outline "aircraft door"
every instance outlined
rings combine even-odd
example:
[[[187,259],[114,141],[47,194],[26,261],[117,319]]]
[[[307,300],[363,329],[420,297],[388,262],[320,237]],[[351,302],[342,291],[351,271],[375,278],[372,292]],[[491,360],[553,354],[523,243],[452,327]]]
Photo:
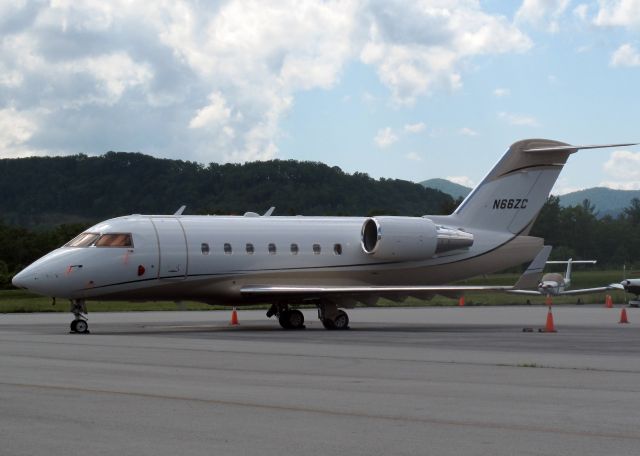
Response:
[[[156,231],[158,241],[159,253],[159,259],[158,278],[177,280],[185,279],[188,272],[187,248],[185,232],[179,218],[153,218],[151,219]]]

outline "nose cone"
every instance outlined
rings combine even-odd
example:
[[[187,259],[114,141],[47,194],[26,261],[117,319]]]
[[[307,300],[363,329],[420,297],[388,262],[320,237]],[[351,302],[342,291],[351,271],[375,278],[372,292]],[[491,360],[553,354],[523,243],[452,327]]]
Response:
[[[12,283],[14,287],[19,288],[27,288],[26,285],[24,270],[12,277]]]

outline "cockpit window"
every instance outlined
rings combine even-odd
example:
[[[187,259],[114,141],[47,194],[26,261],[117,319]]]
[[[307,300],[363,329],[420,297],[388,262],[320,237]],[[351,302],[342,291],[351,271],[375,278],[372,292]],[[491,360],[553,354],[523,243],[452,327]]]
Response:
[[[65,247],[87,247],[92,245],[100,236],[98,233],[92,233],[86,232],[77,236],[66,244],[65,243]]]
[[[132,238],[131,233],[109,233],[101,235],[99,239],[93,244],[97,247],[133,247]]]

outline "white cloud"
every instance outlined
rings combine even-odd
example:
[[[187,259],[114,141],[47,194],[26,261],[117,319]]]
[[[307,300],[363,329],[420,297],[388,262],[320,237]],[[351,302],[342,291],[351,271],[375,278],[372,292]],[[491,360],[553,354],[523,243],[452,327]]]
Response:
[[[589,8],[589,4],[580,4],[574,8],[572,13],[582,21],[586,21],[587,19],[588,12]]]
[[[219,92],[214,92],[209,97],[209,104],[197,111],[196,115],[189,121],[189,128],[200,128],[208,126],[213,127],[219,126],[222,127],[227,124],[231,116],[231,110],[227,105],[224,96]]]
[[[560,177],[556,182],[550,193],[556,196],[563,195],[577,191],[582,190],[583,188],[572,186],[566,178]]]
[[[360,53],[361,61],[376,67],[381,81],[391,89],[395,101],[399,104],[412,104],[418,96],[430,93],[437,88],[457,89],[462,85],[461,66],[465,59],[477,55],[523,52],[531,48],[531,40],[502,16],[493,16],[482,11],[478,2],[467,0],[419,2],[372,2],[370,9],[371,22],[367,27],[367,39]]]
[[[406,124],[404,127],[404,131],[408,133],[419,133],[425,130],[426,126],[424,122],[417,122],[419,123],[411,124]]]
[[[2,150],[5,156],[13,157],[29,155],[32,151],[24,146],[37,130],[37,125],[35,120],[29,114],[20,112],[13,108],[0,109],[0,150]]]
[[[405,155],[406,160],[407,159],[413,161],[422,161],[422,158],[418,153],[414,152],[410,152]]]
[[[497,97],[502,97],[510,95],[510,89],[506,88],[497,88],[493,91],[493,95]]]
[[[499,112],[498,117],[506,122],[511,125],[518,126],[524,126],[535,127],[539,126],[539,123],[534,117],[526,115],[504,112]]]
[[[640,3],[636,0],[601,0],[599,3],[599,9],[594,20],[594,24],[600,26],[620,26],[632,28],[640,26]]]
[[[478,132],[472,129],[467,127],[464,127],[459,130],[459,134],[465,136],[477,136],[478,134]]]
[[[517,22],[529,23],[536,26],[545,27],[549,32],[554,33],[559,31],[559,21],[570,3],[570,0],[524,0],[521,6],[516,13],[515,17]]]
[[[600,185],[612,188],[629,190],[634,189],[640,189],[640,152],[634,152],[623,150],[619,150],[611,153],[608,161],[603,166],[603,170],[607,177]]]
[[[634,152],[622,150],[612,152],[608,160],[603,164],[603,170],[606,178],[597,185],[622,190],[640,190],[640,152]]]
[[[237,0],[210,3],[193,0],[149,2],[139,0],[83,1],[60,0],[53,2],[6,2],[0,5],[0,109],[19,108],[21,112],[38,113],[28,136],[2,134],[2,138],[13,137],[11,151],[78,152],[94,153],[119,148],[207,162],[213,161],[267,159],[277,155],[282,117],[289,112],[299,91],[333,88],[339,81],[344,67],[356,59],[372,66],[396,104],[413,103],[417,97],[442,89],[456,89],[462,85],[464,71],[470,59],[482,55],[525,52],[532,46],[531,40],[504,16],[487,13],[476,0],[428,0],[417,2],[370,0],[284,0],[280,2]],[[378,101],[365,92],[362,99],[366,104]]]
[[[640,54],[636,48],[630,44],[628,43],[622,45],[613,53],[610,61],[610,65],[616,67],[626,66],[629,67],[636,66],[640,66]]]
[[[390,127],[387,127],[379,130],[374,138],[374,141],[379,148],[385,148],[396,142],[399,138],[397,136]]]
[[[446,179],[454,183],[468,187],[472,188],[476,186],[475,185],[473,181],[467,176],[447,176]]]
[[[613,181],[601,181],[597,186],[603,187],[607,187],[612,189],[621,190],[640,190],[640,181],[625,182]]]

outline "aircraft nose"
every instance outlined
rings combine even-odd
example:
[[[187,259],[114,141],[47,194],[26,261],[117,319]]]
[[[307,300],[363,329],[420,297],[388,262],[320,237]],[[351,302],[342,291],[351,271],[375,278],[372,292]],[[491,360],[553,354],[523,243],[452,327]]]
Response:
[[[27,285],[29,276],[32,276],[33,274],[28,273],[24,270],[16,274],[12,279],[12,285],[18,288],[28,289]]]
[[[11,282],[15,288],[27,288],[26,284],[27,282],[26,278],[27,278],[25,273],[23,272],[25,271],[21,271],[12,277],[14,278],[10,280],[12,281]]]

